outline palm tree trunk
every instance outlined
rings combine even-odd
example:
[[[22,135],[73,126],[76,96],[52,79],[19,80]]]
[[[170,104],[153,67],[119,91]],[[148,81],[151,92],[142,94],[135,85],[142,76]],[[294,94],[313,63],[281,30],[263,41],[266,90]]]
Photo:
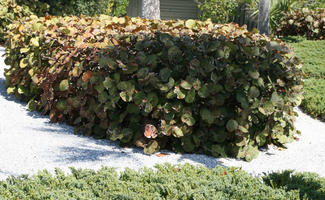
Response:
[[[269,35],[270,34],[269,30],[270,12],[270,0],[260,0],[259,3],[259,8],[258,25],[258,29],[261,34],[265,34]]]
[[[160,19],[160,0],[142,0],[142,13],[141,17],[151,19]]]

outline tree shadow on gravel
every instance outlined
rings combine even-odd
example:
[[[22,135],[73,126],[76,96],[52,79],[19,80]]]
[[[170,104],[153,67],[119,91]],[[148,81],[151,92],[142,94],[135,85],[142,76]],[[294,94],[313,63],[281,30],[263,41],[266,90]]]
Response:
[[[128,152],[122,151],[117,148],[116,147],[116,151],[98,148],[90,147],[86,145],[83,147],[60,147],[60,156],[54,161],[60,163],[71,164],[77,162],[97,162],[104,159],[108,154],[110,158],[112,158],[111,162],[120,162],[127,159],[131,159],[133,157]]]
[[[263,177],[263,180],[265,183],[273,188],[282,188],[286,190],[286,191],[295,190],[299,190],[300,196],[301,199],[324,200],[325,198],[325,178],[321,178],[318,174],[309,172],[300,173],[296,173],[295,174],[293,170],[287,170],[280,173],[277,173],[279,172],[269,174]]]

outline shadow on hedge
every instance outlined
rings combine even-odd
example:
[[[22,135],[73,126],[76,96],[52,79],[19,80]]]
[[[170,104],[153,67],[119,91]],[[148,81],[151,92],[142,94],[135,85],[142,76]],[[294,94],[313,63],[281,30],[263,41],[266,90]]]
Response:
[[[295,174],[293,170],[287,170],[280,173],[273,173],[266,175],[268,176],[263,177],[263,179],[265,183],[273,188],[281,188],[286,190],[287,191],[295,190],[299,190],[301,200],[302,199],[324,200],[325,198],[325,178],[321,178],[318,174],[309,172],[301,173],[296,173]]]

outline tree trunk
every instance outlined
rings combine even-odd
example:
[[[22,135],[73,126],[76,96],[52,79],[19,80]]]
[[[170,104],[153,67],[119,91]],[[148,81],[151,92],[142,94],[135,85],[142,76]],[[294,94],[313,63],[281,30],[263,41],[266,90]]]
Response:
[[[259,8],[258,25],[258,29],[261,34],[264,34],[269,35],[269,29],[270,11],[270,0],[260,0],[259,3]]]
[[[160,0],[142,0],[142,13],[141,17],[143,18],[154,19],[160,19]]]

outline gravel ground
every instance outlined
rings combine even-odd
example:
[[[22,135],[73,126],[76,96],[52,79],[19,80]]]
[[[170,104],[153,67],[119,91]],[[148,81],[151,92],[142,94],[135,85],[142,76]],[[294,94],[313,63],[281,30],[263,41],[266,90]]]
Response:
[[[4,81],[3,70],[6,67],[1,56],[0,61],[0,180],[4,179],[10,175],[33,174],[40,170],[46,169],[52,172],[58,167],[69,173],[69,167],[98,169],[102,166],[110,166],[122,170],[126,167],[137,169],[144,167],[153,167],[155,164],[168,162],[173,164],[182,163],[186,163],[199,164],[211,168],[217,165],[228,166],[236,166],[240,167],[253,175],[260,175],[264,172],[269,172],[289,169],[293,169],[297,171],[305,171],[316,172],[325,178],[325,130],[325,123],[313,119],[297,109],[299,116],[296,123],[297,128],[303,133],[298,141],[287,145],[288,150],[281,150],[271,147],[260,153],[259,157],[251,162],[225,158],[216,158],[203,155],[185,154],[177,154],[167,151],[162,151],[167,156],[149,155],[145,155],[141,149],[137,148],[123,148],[118,146],[118,143],[105,140],[96,140],[88,137],[73,135],[73,128],[64,124],[57,124],[50,123],[48,116],[42,116],[35,112],[31,112],[26,109],[26,104],[19,102],[12,96],[7,96],[5,88],[3,84]],[[0,51],[0,55],[4,54],[4,50],[1,46]]]

